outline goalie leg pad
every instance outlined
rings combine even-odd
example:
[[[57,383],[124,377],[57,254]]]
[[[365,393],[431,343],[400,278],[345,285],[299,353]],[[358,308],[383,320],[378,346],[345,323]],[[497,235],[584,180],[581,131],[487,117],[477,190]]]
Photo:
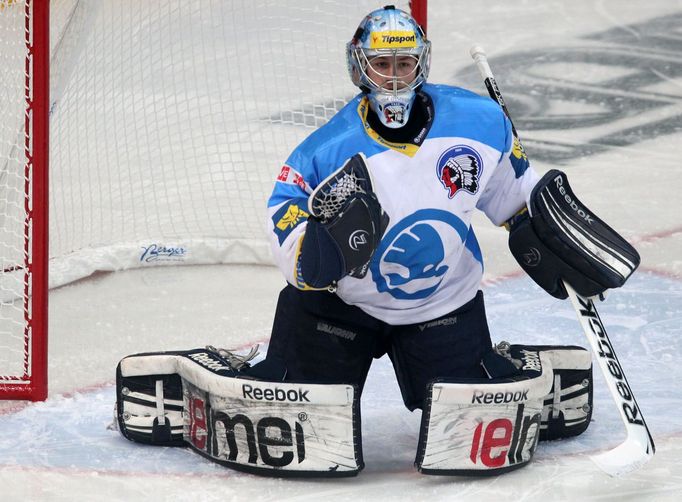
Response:
[[[530,217],[527,212],[518,215],[510,220],[509,248],[521,266],[535,282],[553,296],[563,299],[568,296],[561,280],[567,281],[582,296],[596,296],[607,289],[621,287],[641,262],[636,250],[614,230],[608,226],[578,200],[572,191],[565,174],[557,170],[551,170],[539,181],[530,196]]]
[[[591,420],[593,401],[592,363],[590,351],[578,346],[524,345],[511,345],[506,342],[501,342],[483,359],[482,364],[491,378],[499,378],[505,376],[512,376],[523,372],[524,363],[519,356],[528,353],[540,353],[550,361],[552,368],[552,387],[543,400],[540,441],[572,437],[580,434],[586,430]]]
[[[576,436],[583,433],[589,426],[591,419],[593,407],[593,386],[591,353],[582,347],[572,346],[525,346],[529,350],[537,351],[548,355],[553,367],[553,383],[551,391],[544,399],[540,437],[540,441],[552,440]]]
[[[527,464],[532,458],[539,439],[544,399],[552,387],[552,369],[549,357],[541,352],[526,351],[517,355],[525,363],[518,376],[474,381],[436,381],[430,385],[430,395],[423,415],[417,456],[415,464],[419,471],[426,474],[461,475],[494,475],[518,468]]]
[[[217,353],[203,348],[187,351],[130,355],[122,360],[117,367],[117,422],[121,434],[128,439],[147,444],[170,446],[187,446],[208,459],[234,469],[268,476],[331,477],[355,476],[364,466],[362,458],[359,401],[357,389],[350,385],[336,385],[272,382],[243,378]]]

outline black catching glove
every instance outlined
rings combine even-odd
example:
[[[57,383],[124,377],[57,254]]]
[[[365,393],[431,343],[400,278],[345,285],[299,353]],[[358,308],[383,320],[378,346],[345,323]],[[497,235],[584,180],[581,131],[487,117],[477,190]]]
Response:
[[[311,195],[308,204],[310,214],[300,256],[300,266],[303,279],[307,285],[316,288],[325,287],[347,275],[358,278],[365,277],[371,259],[389,222],[388,216],[383,211],[374,192],[371,177],[366,165],[364,155],[360,153],[353,156],[340,168],[323,181],[319,185]]]

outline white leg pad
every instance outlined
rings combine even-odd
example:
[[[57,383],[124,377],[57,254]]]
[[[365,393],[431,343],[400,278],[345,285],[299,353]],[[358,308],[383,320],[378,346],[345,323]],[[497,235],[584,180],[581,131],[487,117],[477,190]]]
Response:
[[[434,382],[431,387],[431,396],[423,413],[418,453],[415,463],[420,472],[427,474],[466,475],[493,475],[526,465],[532,458],[539,439],[543,402],[553,385],[553,372],[549,356],[540,352],[526,351],[521,356],[524,360],[524,369],[520,377],[482,380],[475,382]]]

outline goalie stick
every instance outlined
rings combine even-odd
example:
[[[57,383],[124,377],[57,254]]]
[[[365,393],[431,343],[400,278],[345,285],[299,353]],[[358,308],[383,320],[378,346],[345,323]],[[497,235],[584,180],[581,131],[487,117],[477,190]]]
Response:
[[[603,471],[612,476],[620,476],[638,468],[652,458],[655,452],[655,444],[620,364],[592,299],[580,295],[564,280],[564,285],[585,335],[595,356],[613,399],[616,403],[627,433],[626,440],[613,449],[590,457]],[[478,68],[491,98],[499,104],[511,123],[514,136],[519,139],[502,95],[488,63],[485,51],[480,46],[475,46],[469,51]]]

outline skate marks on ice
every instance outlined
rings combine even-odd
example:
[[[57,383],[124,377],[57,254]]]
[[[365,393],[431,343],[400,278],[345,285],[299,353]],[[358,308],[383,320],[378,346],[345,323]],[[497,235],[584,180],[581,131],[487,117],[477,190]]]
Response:
[[[207,461],[187,449],[150,447],[129,442],[107,427],[113,422],[114,388],[109,386],[90,391],[76,392],[69,397],[58,396],[0,416],[0,428],[5,432],[0,439],[0,470],[14,467],[82,473],[89,472],[135,475],[207,475],[223,477],[244,476]],[[682,335],[682,282],[638,273],[624,288],[614,291],[599,309],[643,413],[662,452],[674,437],[682,437],[682,420],[670,411],[682,407],[682,368],[677,342]],[[362,400],[363,449],[366,466],[360,478],[398,474],[413,477],[420,413],[409,413],[403,406],[390,362],[385,357],[375,362],[370,373]],[[507,340],[513,343],[586,345],[570,305],[548,297],[526,278],[522,277],[490,286],[486,290],[486,302],[493,341]],[[595,407],[592,424],[586,433],[574,439],[540,444],[533,463],[522,470],[542,476],[564,476],[573,469],[598,472],[588,459],[588,455],[611,448],[623,440],[623,427],[599,372],[595,372]],[[666,468],[663,456],[657,455],[646,469]]]
[[[566,40],[566,45],[522,50],[490,58],[490,64],[496,73],[516,125],[532,158],[549,163],[561,164],[579,158],[600,153],[615,147],[627,147],[647,140],[682,132],[682,12],[628,25],[615,27],[589,35]],[[467,68],[454,75],[453,81],[472,89],[480,88],[480,80],[474,69]]]

